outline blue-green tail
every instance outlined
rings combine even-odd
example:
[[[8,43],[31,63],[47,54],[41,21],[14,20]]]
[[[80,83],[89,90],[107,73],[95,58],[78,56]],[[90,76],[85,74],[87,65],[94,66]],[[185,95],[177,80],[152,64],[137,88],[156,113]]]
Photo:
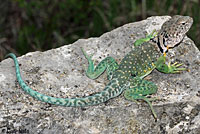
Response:
[[[97,93],[92,96],[88,96],[83,98],[58,98],[45,95],[38,92],[32,89],[28,86],[25,83],[22,79],[21,76],[18,62],[16,57],[15,54],[11,53],[5,56],[7,57],[5,58],[10,57],[14,60],[16,72],[16,76],[18,81],[21,88],[30,95],[38,100],[48,103],[52,104],[65,106],[70,107],[82,107],[86,106],[95,105],[102,103],[108,100],[121,94],[122,92],[125,88],[125,86],[119,86],[118,81],[119,80],[115,79],[111,80],[102,92]]]

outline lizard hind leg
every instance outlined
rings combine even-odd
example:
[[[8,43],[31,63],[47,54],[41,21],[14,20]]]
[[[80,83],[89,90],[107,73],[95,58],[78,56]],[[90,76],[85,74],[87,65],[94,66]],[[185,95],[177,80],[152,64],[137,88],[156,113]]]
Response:
[[[107,72],[107,76],[108,80],[111,80],[112,78],[112,76],[114,72],[119,66],[115,59],[111,57],[107,57],[100,62],[96,67],[94,67],[94,63],[91,58],[93,56],[88,56],[84,50],[82,49],[81,49],[84,55],[88,61],[88,65],[89,63],[87,70],[86,69],[86,74],[89,78],[94,79],[96,79],[98,77],[105,71]]]
[[[156,120],[157,118],[157,116],[152,105],[150,101],[152,100],[148,98],[147,97],[135,94],[131,94],[132,91],[129,89],[125,91],[124,95],[127,100],[133,101],[137,103],[139,103],[136,101],[140,99],[146,101],[148,104],[149,105],[154,117],[155,117]],[[135,90],[134,88],[133,90]]]
[[[147,102],[150,107],[151,110],[156,120],[157,118],[157,116],[150,101],[152,101],[156,99],[154,98],[147,98],[146,95],[149,95],[157,92],[157,87],[154,83],[144,80],[140,79],[140,83],[131,83],[135,85],[136,86],[131,85],[130,87],[132,88],[125,90],[124,97],[128,100],[132,101],[137,102],[137,100],[143,100]],[[135,82],[139,82],[138,80],[134,81]],[[134,87],[131,87],[132,86]]]

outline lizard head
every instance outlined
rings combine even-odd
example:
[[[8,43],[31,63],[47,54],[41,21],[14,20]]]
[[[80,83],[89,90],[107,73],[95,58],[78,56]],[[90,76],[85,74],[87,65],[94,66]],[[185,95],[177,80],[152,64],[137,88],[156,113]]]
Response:
[[[161,29],[158,35],[159,35],[160,41],[162,41],[163,44],[166,50],[167,49],[173,47],[178,44],[182,41],[186,34],[189,30],[193,22],[193,19],[191,17],[187,16],[176,15],[174,16],[163,24]]]

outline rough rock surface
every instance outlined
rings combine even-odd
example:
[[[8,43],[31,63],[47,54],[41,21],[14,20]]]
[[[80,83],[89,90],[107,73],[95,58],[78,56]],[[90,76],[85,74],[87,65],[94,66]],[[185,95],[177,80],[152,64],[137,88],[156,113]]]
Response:
[[[158,92],[154,96],[160,98],[152,103],[158,116],[157,123],[155,120],[147,103],[141,101],[137,104],[126,100],[122,95],[100,105],[82,108],[76,108],[57,106],[48,104],[35,100],[24,92],[19,86],[16,80],[13,60],[9,59],[3,60],[0,64],[0,133],[25,133],[60,134],[64,133],[69,134],[135,134],[175,134],[179,133],[190,134],[197,134],[200,130],[200,52],[195,46],[193,41],[186,36],[180,45],[169,51],[169,60],[173,62],[177,61],[183,63],[189,70],[179,74],[164,74],[154,70],[146,79],[155,82],[158,87]],[[18,58],[20,65],[22,77],[30,87],[42,93],[56,97],[81,97],[92,94],[103,90],[107,82],[105,74],[95,80],[91,80],[87,78],[84,72],[87,65],[87,61],[81,52],[80,46],[89,54],[94,54],[93,58],[97,63],[107,56],[111,56],[119,61],[133,48],[133,42],[137,39],[144,37],[146,33],[151,33],[153,29],[159,30],[162,24],[171,17],[162,15],[161,17],[151,17],[143,21],[127,24],[112,31],[104,34],[98,38],[81,39],[72,44],[44,52],[32,52]]]

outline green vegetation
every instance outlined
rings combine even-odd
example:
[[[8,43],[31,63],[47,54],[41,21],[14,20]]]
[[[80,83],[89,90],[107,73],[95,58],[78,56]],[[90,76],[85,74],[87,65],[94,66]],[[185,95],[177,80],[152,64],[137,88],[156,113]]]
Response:
[[[89,0],[22,0],[15,0],[11,1],[2,1],[0,7],[1,11],[0,26],[0,59],[2,59],[5,54],[11,51],[19,55],[21,55],[31,51],[38,51],[36,50],[44,51],[53,48],[72,43],[78,39],[99,36],[105,32],[113,29],[127,23],[145,19],[146,17],[158,15],[173,15],[178,14],[190,16],[194,18],[194,23],[192,28],[189,33],[189,37],[191,37],[200,49],[200,29],[200,18],[200,10],[199,6],[200,4],[198,0],[165,0],[161,1],[153,0],[111,0],[107,1],[97,0],[93,1]]]

